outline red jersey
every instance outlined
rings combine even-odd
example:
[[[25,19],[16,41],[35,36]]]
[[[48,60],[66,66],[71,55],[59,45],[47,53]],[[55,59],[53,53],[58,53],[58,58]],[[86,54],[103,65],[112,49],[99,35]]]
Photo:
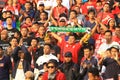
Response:
[[[103,24],[108,24],[109,20],[112,18],[114,18],[114,15],[112,13],[108,12],[109,13],[102,12],[98,14],[97,17],[97,18],[101,20]]]
[[[57,71],[56,73],[55,80],[66,80],[65,74],[61,72]],[[43,75],[42,80],[48,80],[48,77],[49,73],[47,72],[46,71]]]
[[[59,7],[57,6],[53,8],[52,14],[53,18],[54,18],[58,20],[59,19],[59,15],[63,13],[67,14],[68,16],[68,9],[65,7],[63,6]]]
[[[107,40],[104,39],[104,35],[99,34],[95,34],[94,33],[93,38],[95,41],[95,52],[96,54],[101,44]]]
[[[113,41],[114,41],[120,44],[120,38],[116,36],[113,36]]]
[[[61,61],[64,61],[63,57],[66,52],[70,51],[72,54],[72,59],[74,63],[78,63],[78,52],[81,47],[81,44],[79,43],[75,43],[70,45],[69,43],[64,40],[62,40],[61,44],[59,41],[58,45],[59,45],[61,49],[60,58]]]

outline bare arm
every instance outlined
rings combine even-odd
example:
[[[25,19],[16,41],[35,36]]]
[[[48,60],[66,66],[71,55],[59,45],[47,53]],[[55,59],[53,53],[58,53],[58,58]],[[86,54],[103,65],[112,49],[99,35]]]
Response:
[[[51,35],[61,43],[62,42],[62,38],[56,34],[52,32],[51,31]]]

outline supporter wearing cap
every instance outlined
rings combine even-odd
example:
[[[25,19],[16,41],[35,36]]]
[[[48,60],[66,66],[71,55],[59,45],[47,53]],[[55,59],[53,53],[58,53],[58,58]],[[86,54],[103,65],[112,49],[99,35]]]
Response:
[[[64,55],[64,61],[59,67],[59,68],[65,75],[66,76],[66,80],[77,80],[78,78],[79,66],[72,61],[72,53],[70,52],[66,52]]]
[[[101,58],[103,60],[101,60],[102,62],[102,66],[105,66],[106,70],[105,68],[104,77],[102,77],[106,80],[108,79],[117,80],[118,80],[118,74],[120,74],[120,60],[118,56],[119,54],[119,48],[120,50],[119,45],[112,45],[110,48],[110,56],[105,57]]]
[[[97,17],[103,24],[107,24],[109,19],[112,18],[114,18],[114,15],[111,13],[110,12],[111,8],[110,10],[111,6],[110,7],[109,3],[105,3],[103,7],[103,12],[98,13]]]

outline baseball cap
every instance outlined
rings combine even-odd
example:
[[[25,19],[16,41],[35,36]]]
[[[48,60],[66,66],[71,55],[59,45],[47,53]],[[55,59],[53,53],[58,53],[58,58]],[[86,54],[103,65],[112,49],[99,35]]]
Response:
[[[66,52],[64,56],[65,57],[72,57],[72,53],[70,52]]]
[[[66,17],[60,17],[59,20],[61,22],[66,22],[67,21]]]
[[[44,3],[42,2],[38,4],[40,5],[38,6],[44,6]]]
[[[118,45],[113,45],[110,49],[110,51],[113,47],[114,48],[118,50],[120,49]]]

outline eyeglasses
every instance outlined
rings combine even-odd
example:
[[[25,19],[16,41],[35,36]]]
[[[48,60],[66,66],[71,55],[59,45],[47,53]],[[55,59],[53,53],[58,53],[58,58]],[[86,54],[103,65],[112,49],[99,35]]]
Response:
[[[56,66],[49,66],[46,68],[54,68]]]

